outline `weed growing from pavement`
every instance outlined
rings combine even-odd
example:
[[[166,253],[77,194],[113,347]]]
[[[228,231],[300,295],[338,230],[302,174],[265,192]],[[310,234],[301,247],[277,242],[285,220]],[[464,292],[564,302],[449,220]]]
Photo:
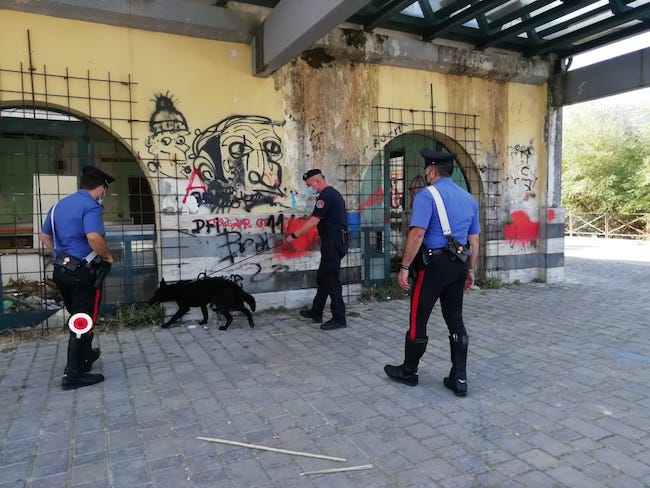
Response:
[[[136,328],[155,325],[159,323],[163,315],[163,308],[161,305],[151,306],[144,304],[132,303],[134,304],[123,304],[117,306],[114,314],[99,317],[96,326],[99,332],[104,332]]]
[[[400,288],[396,281],[397,280],[391,280],[390,284],[383,286],[379,286],[363,287],[361,295],[361,301],[371,302],[374,301],[385,301],[408,298],[408,292]]]

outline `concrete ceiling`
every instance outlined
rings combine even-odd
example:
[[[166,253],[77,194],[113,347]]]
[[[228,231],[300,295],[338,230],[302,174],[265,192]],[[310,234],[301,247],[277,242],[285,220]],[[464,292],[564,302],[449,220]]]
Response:
[[[365,56],[350,54],[352,59],[454,73],[454,67],[444,66],[451,52],[471,71],[467,74],[481,76],[480,72],[471,73],[473,65],[502,65],[502,79],[537,83],[545,80],[552,74],[539,67],[545,63],[559,73],[566,70],[566,60],[573,56],[649,30],[650,0],[363,0],[50,0],[0,0],[0,8],[19,10],[47,15],[212,39],[251,44],[253,51],[253,75],[268,76],[281,67],[316,46],[337,44],[343,26],[348,48],[360,40]],[[372,42],[376,47],[389,35],[394,45],[392,49],[372,52]],[[358,32],[359,39],[351,39],[350,32]],[[502,60],[509,56],[510,67]],[[508,73],[514,69],[521,73]]]

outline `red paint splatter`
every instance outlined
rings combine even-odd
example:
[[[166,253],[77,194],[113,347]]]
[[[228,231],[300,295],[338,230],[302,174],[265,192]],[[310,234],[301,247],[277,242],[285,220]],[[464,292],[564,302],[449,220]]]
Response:
[[[549,222],[550,223],[555,221],[555,210],[553,209],[549,209],[547,213],[547,222]]]
[[[289,244],[284,241],[276,248],[275,256],[278,258],[293,259],[301,257],[305,255],[309,252],[318,249],[320,244],[320,240],[316,227],[306,234],[300,236],[297,240],[293,241]],[[288,235],[297,230],[302,226],[306,219],[293,218],[289,220],[286,227],[286,234]]]
[[[522,243],[525,242],[529,242],[537,239],[539,235],[539,223],[531,222],[531,221],[527,213],[523,211],[516,211],[511,214],[512,224],[506,225],[504,228],[504,239]]]

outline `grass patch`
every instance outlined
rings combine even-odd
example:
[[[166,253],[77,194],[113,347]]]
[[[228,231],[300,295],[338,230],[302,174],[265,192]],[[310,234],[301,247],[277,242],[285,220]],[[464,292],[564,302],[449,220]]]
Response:
[[[504,283],[498,278],[491,277],[487,277],[476,281],[476,285],[483,289],[500,289],[504,287]]]
[[[399,287],[396,280],[391,280],[390,284],[382,286],[363,287],[361,294],[361,300],[366,302],[379,301],[381,302],[386,301],[408,298],[408,292]]]
[[[273,307],[264,310],[265,313],[278,314],[283,314],[289,312],[289,311],[286,307],[282,306],[277,306],[279,307]]]
[[[131,304],[118,305],[113,315],[99,316],[96,326],[99,332],[120,330],[125,328],[129,329],[155,325],[159,324],[163,316],[163,309],[162,305],[150,306],[146,304],[136,303]]]

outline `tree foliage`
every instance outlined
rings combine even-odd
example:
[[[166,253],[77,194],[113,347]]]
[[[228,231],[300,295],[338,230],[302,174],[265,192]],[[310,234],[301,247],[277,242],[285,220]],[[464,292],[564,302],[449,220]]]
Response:
[[[650,114],[637,107],[612,107],[591,105],[587,107],[570,107],[565,111],[563,141],[562,193],[563,205],[571,210],[587,213],[618,212],[625,213],[650,212]]]

